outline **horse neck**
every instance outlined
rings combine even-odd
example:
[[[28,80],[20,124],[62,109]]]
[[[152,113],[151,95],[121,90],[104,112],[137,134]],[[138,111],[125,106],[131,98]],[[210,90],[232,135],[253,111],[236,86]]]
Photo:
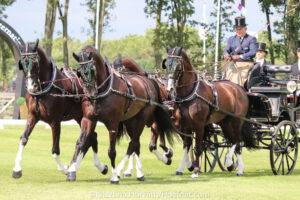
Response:
[[[197,81],[197,74],[194,70],[192,66],[189,62],[184,62],[184,68],[181,76],[178,82],[178,86],[180,86],[176,88],[176,92],[178,97],[185,97],[192,93],[193,90]]]
[[[109,73],[106,65],[102,57],[100,56],[95,55],[94,58],[96,64],[95,65],[96,69],[97,83],[98,86],[102,84],[103,84],[104,81],[106,81],[109,75]]]
[[[37,51],[40,59],[39,60],[39,77],[41,81],[49,81],[51,79],[52,75],[52,67],[51,63],[45,54],[44,51],[38,48]]]

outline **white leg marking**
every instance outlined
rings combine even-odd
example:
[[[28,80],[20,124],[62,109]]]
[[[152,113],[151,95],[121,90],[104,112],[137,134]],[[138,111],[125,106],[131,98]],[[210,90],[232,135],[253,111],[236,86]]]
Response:
[[[111,181],[114,182],[118,182],[119,180],[117,172],[117,169],[113,168],[112,170],[112,174]]]
[[[236,144],[234,144],[230,149],[228,153],[225,157],[225,167],[229,167],[233,164],[233,160],[232,159],[236,146]]]
[[[98,154],[94,152],[94,164],[97,169],[101,172],[105,169],[105,165],[102,163],[100,161],[98,157]]]
[[[56,162],[58,171],[60,171],[64,173],[65,175],[67,172],[67,167],[65,165],[64,166],[60,160],[60,156],[56,154],[52,154],[52,156]]]
[[[135,154],[134,157],[135,155],[136,163],[136,174],[137,178],[140,178],[144,176],[143,172],[142,171],[142,164],[141,160],[138,155]]]
[[[75,172],[79,169],[81,160],[83,159],[83,154],[84,153],[80,152],[77,157],[75,162],[72,163],[68,170],[68,172]]]
[[[160,154],[158,150],[153,150],[152,153],[154,153],[158,160],[159,160],[165,163],[165,165],[168,161],[168,158],[164,155]]]
[[[186,146],[183,150],[183,153],[181,161],[179,166],[177,170],[175,171],[179,172],[183,172],[185,167],[187,166],[188,155],[187,148]]]
[[[237,154],[237,161],[238,167],[237,165],[238,170],[237,175],[243,175],[244,171],[244,165],[243,161],[242,156],[241,154]]]
[[[124,171],[124,175],[130,175],[132,170],[133,170],[134,166],[134,160],[133,160],[135,153],[131,154],[133,155],[130,155],[128,163],[128,166],[125,172]]]
[[[120,176],[122,171],[123,171],[124,168],[127,161],[128,161],[129,157],[129,155],[125,155],[124,157],[118,165],[116,169],[117,171],[117,175]]]
[[[22,141],[20,141],[17,154],[15,161],[15,165],[13,169],[13,171],[18,172],[22,170],[21,166],[22,156],[23,151],[24,147],[24,144],[23,146]]]
[[[173,78],[169,78],[168,81],[167,87],[167,91],[170,91],[173,87],[174,89],[174,79]]]

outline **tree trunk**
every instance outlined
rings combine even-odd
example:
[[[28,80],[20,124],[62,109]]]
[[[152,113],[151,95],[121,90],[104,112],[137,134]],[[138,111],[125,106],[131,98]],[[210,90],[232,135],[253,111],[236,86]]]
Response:
[[[269,46],[270,53],[270,57],[272,65],[273,64],[275,63],[274,54],[272,39],[272,35],[270,18],[270,11],[269,7],[266,7],[265,9],[267,24],[268,37],[270,48]]]
[[[99,16],[100,16],[99,21],[98,36],[98,50],[100,53],[101,47],[102,38],[104,27],[104,22],[105,14],[106,0],[100,0],[100,6],[99,13],[100,11]]]
[[[64,13],[62,12],[61,7],[59,1],[58,2],[58,6],[60,17],[62,23],[63,31],[63,61],[65,65],[65,66],[69,66],[69,62],[68,47],[68,16],[69,0],[65,0],[64,3]]]
[[[2,66],[1,73],[2,71],[1,77],[2,75],[4,82],[3,80],[3,84],[7,78],[7,70],[8,72],[7,63],[7,59],[9,56],[9,51],[6,44],[5,45],[5,41],[2,39],[0,39],[0,43],[1,57],[1,68]]]
[[[46,16],[45,23],[44,42],[44,46],[47,56],[51,57],[52,48],[53,36],[54,29],[55,25],[56,15],[57,4],[57,0],[49,0],[47,1]]]
[[[297,59],[297,55],[296,53],[298,38],[300,25],[299,24],[299,0],[288,0],[287,3],[287,8],[286,23],[287,27],[286,30],[287,48],[288,52],[287,53],[287,63],[290,64],[294,63]]]
[[[161,17],[163,2],[164,1],[160,0],[158,3],[156,14],[156,27],[154,31],[154,39],[152,44],[154,51],[155,63],[155,67],[159,69],[162,62],[162,54],[160,50],[161,44],[161,37],[160,39],[161,31]]]

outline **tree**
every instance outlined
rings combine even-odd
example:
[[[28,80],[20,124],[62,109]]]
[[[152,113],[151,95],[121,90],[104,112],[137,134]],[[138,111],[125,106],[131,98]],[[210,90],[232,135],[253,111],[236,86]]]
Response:
[[[0,54],[1,65],[0,72],[1,72],[0,76],[0,80],[4,81],[3,82],[3,88],[4,86],[6,81],[8,81],[10,76],[9,77],[9,73],[11,70],[7,67],[12,63],[8,63],[8,60],[13,57],[12,56],[10,49],[6,43],[1,37],[0,40]],[[16,1],[14,0],[1,0],[0,5],[0,17],[6,18],[6,16],[4,13],[5,9],[9,6],[13,4]]]
[[[146,7],[144,8],[144,12],[146,13],[148,17],[152,17],[155,18],[156,24],[155,30],[154,31],[154,35],[152,41],[152,45],[154,53],[155,61],[155,66],[158,67],[161,65],[162,61],[161,41],[161,36],[162,32],[161,27],[162,29],[162,20],[161,20],[163,9],[164,11],[168,3],[168,1],[166,0],[146,0]]]
[[[107,28],[109,26],[110,18],[111,20],[111,15],[110,11],[115,7],[115,0],[100,0],[100,5],[99,14],[100,18],[99,19],[98,45],[98,49],[100,52],[101,43],[102,39],[102,35],[106,27]],[[89,19],[89,21],[90,27],[93,33],[93,40],[95,44],[96,28],[95,30],[96,22],[96,1],[98,0],[85,0],[85,4],[88,8],[88,11],[91,12],[93,17]]]
[[[287,4],[286,23],[286,29],[287,47],[289,50],[287,56],[287,63],[292,63],[296,62],[297,58],[297,56],[296,52],[299,34],[300,24],[299,14],[300,10],[300,4],[299,0],[287,0]]]
[[[52,50],[53,34],[55,25],[56,17],[56,13],[58,2],[57,0],[47,0],[46,16],[45,21],[44,40],[44,48],[47,55],[51,57]]]
[[[69,66],[68,51],[68,16],[69,0],[64,0],[64,13],[62,10],[62,6],[59,1],[57,3],[59,12],[61,23],[62,21],[63,35],[63,55],[64,64],[67,66]]]

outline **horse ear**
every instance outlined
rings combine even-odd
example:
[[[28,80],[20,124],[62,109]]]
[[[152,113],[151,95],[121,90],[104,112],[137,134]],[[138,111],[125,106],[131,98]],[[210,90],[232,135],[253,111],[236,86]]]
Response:
[[[21,60],[19,60],[18,63],[19,70],[23,70],[23,66]]]
[[[166,49],[167,53],[169,53],[171,49],[172,48],[168,47]]]
[[[162,68],[165,69],[166,69],[166,64],[165,66],[166,59],[163,59],[162,64]]]
[[[36,51],[39,44],[39,39],[37,39],[35,43],[34,50],[35,51]]]
[[[179,56],[182,52],[182,49],[184,48],[180,47],[179,50]]]
[[[79,56],[75,53],[73,51],[73,56],[76,61],[79,62]]]

